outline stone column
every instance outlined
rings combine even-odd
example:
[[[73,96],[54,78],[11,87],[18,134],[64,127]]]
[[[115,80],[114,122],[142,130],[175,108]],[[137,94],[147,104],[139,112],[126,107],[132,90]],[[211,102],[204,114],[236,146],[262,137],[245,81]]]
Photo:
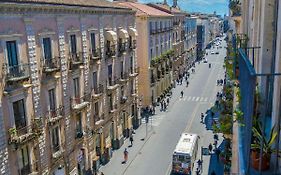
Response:
[[[27,46],[28,60],[30,64],[30,70],[32,87],[32,91],[34,114],[34,119],[41,119],[43,124],[42,127],[44,127],[44,121],[43,121],[41,108],[40,101],[40,82],[39,78],[38,67],[36,57],[36,48],[35,33],[33,29],[32,23],[32,19],[30,18],[24,18],[26,32],[27,38]],[[40,159],[39,157],[41,168],[42,174],[47,174],[49,173],[48,166],[48,155],[46,155],[46,131],[47,130],[43,129],[42,134],[39,138],[39,153]]]

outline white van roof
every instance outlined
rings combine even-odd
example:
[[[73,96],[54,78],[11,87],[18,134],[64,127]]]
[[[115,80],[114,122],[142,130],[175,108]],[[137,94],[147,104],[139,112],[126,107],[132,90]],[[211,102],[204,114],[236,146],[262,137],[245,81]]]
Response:
[[[187,133],[182,133],[182,134],[178,143],[174,152],[174,153],[179,154],[190,154],[190,156],[192,156],[193,148],[198,138],[198,135],[197,134]]]

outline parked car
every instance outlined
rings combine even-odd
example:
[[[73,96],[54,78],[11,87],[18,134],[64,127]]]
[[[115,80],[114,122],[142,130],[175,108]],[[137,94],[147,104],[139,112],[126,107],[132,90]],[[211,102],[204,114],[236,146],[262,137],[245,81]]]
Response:
[[[218,50],[215,54],[219,54]]]
[[[211,54],[215,54],[215,52],[213,51],[211,51]]]
[[[205,58],[203,62],[203,63],[207,63],[209,61]]]

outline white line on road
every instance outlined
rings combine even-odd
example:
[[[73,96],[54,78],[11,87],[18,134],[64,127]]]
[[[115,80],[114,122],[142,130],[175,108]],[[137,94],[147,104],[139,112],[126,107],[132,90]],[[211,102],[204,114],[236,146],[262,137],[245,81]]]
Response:
[[[207,96],[204,100],[206,103],[208,101],[208,97]]]
[[[198,97],[197,96],[196,101],[199,101],[200,97]]]
[[[193,97],[191,101],[194,101],[196,97]]]
[[[191,99],[191,97],[189,96],[187,101],[190,101]]]

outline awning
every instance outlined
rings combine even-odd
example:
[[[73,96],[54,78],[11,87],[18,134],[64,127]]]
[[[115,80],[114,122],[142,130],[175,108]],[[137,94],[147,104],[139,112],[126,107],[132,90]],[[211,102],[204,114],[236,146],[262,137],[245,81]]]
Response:
[[[126,39],[130,38],[129,37],[128,32],[126,30],[122,29],[121,28],[118,32],[118,34],[119,38]]]
[[[114,43],[117,42],[117,36],[116,32],[109,30],[111,31],[106,31],[105,34],[106,41],[107,40],[114,42]]]
[[[136,38],[138,36],[137,31],[135,28],[129,28],[128,32],[130,33],[128,34],[134,38]]]

